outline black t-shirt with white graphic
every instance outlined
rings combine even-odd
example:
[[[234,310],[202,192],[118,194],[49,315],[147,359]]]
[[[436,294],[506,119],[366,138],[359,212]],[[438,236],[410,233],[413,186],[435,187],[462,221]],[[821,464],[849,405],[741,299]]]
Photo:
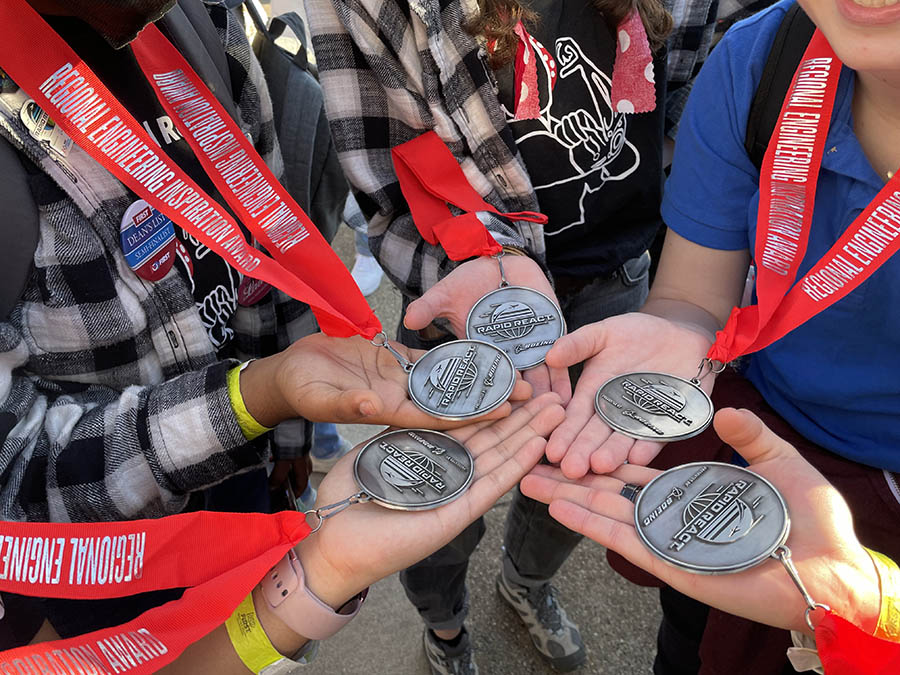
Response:
[[[143,74],[130,48],[114,49],[84,22],[76,18],[47,16],[47,21],[68,44],[88,65],[173,161],[224,208],[224,202],[188,144],[176,129],[159,102],[151,86]],[[237,307],[237,294],[241,276],[220,257],[175,224],[176,238],[188,253],[191,262],[185,262],[179,254],[175,256],[175,264],[188,280],[202,320],[216,349],[222,349],[230,340],[234,332],[226,325]]]
[[[525,26],[540,46],[531,50],[536,59],[540,100],[540,118],[531,120],[514,120],[513,111],[514,66],[510,63],[497,73],[501,101],[536,192],[541,211],[550,218],[545,228],[548,264],[553,275],[585,277],[608,276],[625,261],[642,253],[648,247],[661,223],[659,211],[662,190],[661,155],[665,92],[665,54],[656,54],[654,69],[658,106],[653,112],[637,114],[614,113],[611,105],[610,88],[616,49],[615,38],[591,0],[527,0],[523,3],[539,15],[538,24]]]

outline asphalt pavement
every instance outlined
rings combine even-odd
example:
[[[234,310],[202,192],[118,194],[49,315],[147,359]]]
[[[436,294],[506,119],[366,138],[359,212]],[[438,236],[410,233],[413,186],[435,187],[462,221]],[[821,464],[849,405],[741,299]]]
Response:
[[[604,547],[585,539],[557,574],[555,583],[566,611],[579,625],[588,650],[588,661],[578,672],[605,675],[627,675],[651,672],[659,614],[656,590],[636,587],[618,576],[607,564]],[[395,575],[374,585],[360,615],[337,636],[321,645],[319,658],[303,672],[313,675],[426,675],[430,673],[422,648],[423,625]],[[519,618],[496,593],[495,582],[501,556],[503,528],[511,496],[506,494],[486,515],[487,533],[472,558],[468,574],[471,607],[467,625],[474,642],[481,675],[517,675],[554,673],[534,648]],[[401,295],[385,277],[377,291],[368,298],[389,335],[394,335],[399,318]],[[352,266],[354,253],[352,233],[343,226],[334,243],[335,249],[348,266]],[[342,434],[355,444],[372,436],[380,429],[363,425],[341,426]]]

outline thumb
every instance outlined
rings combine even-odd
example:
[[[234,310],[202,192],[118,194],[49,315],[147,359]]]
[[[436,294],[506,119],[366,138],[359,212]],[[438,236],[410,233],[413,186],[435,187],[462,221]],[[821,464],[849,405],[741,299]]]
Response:
[[[718,411],[714,419],[714,427],[721,440],[731,446],[752,465],[766,461],[792,459],[799,455],[795,448],[772,431],[753,413],[744,409],[725,408]]]
[[[340,423],[363,422],[368,418],[379,416],[383,412],[384,404],[379,395],[372,390],[364,389],[341,391],[331,403],[330,409],[331,413],[329,421],[335,421]]]
[[[430,324],[440,313],[447,301],[446,295],[442,288],[440,281],[419,298],[408,305],[404,319],[404,325],[411,330],[421,330]]]

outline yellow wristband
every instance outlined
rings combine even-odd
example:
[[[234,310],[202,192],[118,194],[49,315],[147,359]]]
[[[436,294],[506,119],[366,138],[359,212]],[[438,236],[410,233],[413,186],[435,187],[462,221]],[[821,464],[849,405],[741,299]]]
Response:
[[[230,370],[227,374],[227,384],[230,401],[234,410],[239,426],[248,442],[273,429],[261,425],[246,408],[240,389],[240,372],[250,363],[249,361]]]
[[[236,653],[247,668],[257,675],[269,666],[287,659],[274,648],[260,623],[256,613],[251,592],[242,602],[227,620],[225,624],[228,635]]]
[[[896,642],[900,641],[900,569],[892,559],[880,553],[866,548],[874,564],[880,580],[881,604],[878,621],[874,635],[880,638]]]

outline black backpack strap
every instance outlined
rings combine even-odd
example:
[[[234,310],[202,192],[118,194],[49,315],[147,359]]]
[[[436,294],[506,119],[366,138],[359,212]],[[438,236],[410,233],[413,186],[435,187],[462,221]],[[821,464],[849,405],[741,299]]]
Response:
[[[21,296],[30,278],[34,255],[40,232],[39,212],[28,182],[27,173],[16,150],[4,137],[0,136],[0,181],[0,201],[3,205],[3,224],[0,228],[0,248],[3,252],[3,263],[0,267],[0,320],[5,320]]]
[[[815,30],[815,26],[798,4],[793,4],[787,12],[776,35],[750,108],[745,139],[745,149],[756,167],[760,168],[770,139],[774,131],[784,101],[796,70],[810,41]]]

